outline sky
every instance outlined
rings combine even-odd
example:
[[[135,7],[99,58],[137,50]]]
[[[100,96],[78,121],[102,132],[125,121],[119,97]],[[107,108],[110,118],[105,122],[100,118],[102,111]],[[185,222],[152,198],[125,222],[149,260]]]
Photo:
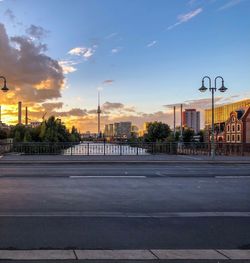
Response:
[[[144,121],[166,121],[171,127],[173,122],[172,105],[183,103],[185,108],[196,108],[202,112],[206,108],[211,107],[211,96],[209,92],[202,94],[198,91],[203,76],[208,75],[213,79],[219,75],[223,76],[228,91],[223,94],[216,92],[216,104],[222,104],[250,97],[250,0],[52,0],[0,0],[0,75],[6,76],[10,92],[0,94],[0,103],[2,107],[2,121],[14,125],[17,121],[17,101],[22,101],[24,107],[28,106],[30,121],[41,121],[43,114],[47,112],[46,117],[54,115],[62,119],[69,126],[75,125],[82,132],[89,130],[93,132],[97,131],[97,91],[101,91],[102,125],[119,121],[131,121],[141,129]],[[177,123],[180,119],[178,114]]]

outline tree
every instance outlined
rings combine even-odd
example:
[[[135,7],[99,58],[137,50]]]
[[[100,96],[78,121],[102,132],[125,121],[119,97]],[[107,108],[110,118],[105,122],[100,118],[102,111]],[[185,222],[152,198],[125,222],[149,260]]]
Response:
[[[2,129],[0,129],[0,139],[2,140],[3,139],[7,139],[8,135],[6,131]]]
[[[148,142],[153,142],[162,141],[166,140],[169,135],[170,135],[171,131],[169,125],[164,123],[155,121],[156,122],[149,123],[147,129],[147,133],[145,136],[145,140]]]
[[[24,137],[23,141],[26,142],[31,142],[32,140],[32,138],[29,130],[27,128],[24,135]]]
[[[189,128],[185,128],[183,132],[183,141],[186,142],[191,142],[193,138],[194,134],[194,130]]]

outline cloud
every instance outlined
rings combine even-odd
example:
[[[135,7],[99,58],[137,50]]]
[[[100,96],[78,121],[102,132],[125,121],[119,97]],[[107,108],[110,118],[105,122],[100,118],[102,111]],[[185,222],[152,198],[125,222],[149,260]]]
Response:
[[[50,114],[58,117],[78,117],[87,116],[87,114],[88,114],[86,109],[74,108],[68,111],[63,111],[59,112],[55,111]]]
[[[57,61],[46,55],[43,53],[46,49],[46,45],[42,44],[36,44],[27,37],[23,36],[18,36],[9,38],[6,32],[4,25],[0,23],[0,72],[6,77],[10,91],[4,96],[0,96],[0,101],[7,104],[16,103],[16,101],[20,100],[31,103],[39,102],[41,103],[49,99],[57,98],[61,97],[61,90],[64,84],[64,77],[62,68]]]
[[[59,65],[62,67],[63,71],[64,74],[68,74],[76,71],[78,69],[74,66],[78,64],[77,62],[70,60],[61,60],[60,62],[59,60]]]
[[[88,59],[92,57],[95,52],[95,49],[94,48],[80,47],[76,47],[72,49],[68,52],[68,54],[73,55],[84,57],[86,59]]]
[[[183,108],[194,108],[199,110],[204,109],[210,108],[211,106],[211,98],[206,98],[202,99],[192,100],[187,100],[183,102],[181,102],[174,104],[162,105],[167,108],[172,108],[174,106],[178,107],[179,106],[182,104],[183,106]],[[215,103],[221,101],[222,99],[222,97],[215,97]]]
[[[231,0],[229,1],[224,5],[219,8],[218,11],[224,10],[230,8],[239,4],[244,1],[242,0]]]
[[[114,32],[110,34],[105,37],[106,39],[110,39],[118,35],[118,33],[116,32]]]
[[[40,40],[47,36],[47,35],[49,32],[40,26],[30,25],[31,26],[26,29],[26,33],[32,37],[33,38]]]
[[[12,10],[8,9],[4,12],[4,15],[10,19],[12,21],[14,21],[16,17],[15,16]]]
[[[104,80],[103,83],[104,84],[111,84],[115,81],[111,79],[106,79],[108,80]]]
[[[112,55],[113,54],[119,53],[122,49],[122,47],[115,47],[117,48],[113,48],[111,51]]]
[[[105,110],[111,110],[124,108],[124,104],[120,103],[116,103],[106,102],[102,105],[102,109]]]
[[[155,40],[147,44],[148,49],[149,48],[155,46],[157,43],[157,41]]]
[[[179,15],[177,18],[178,21],[174,24],[169,26],[167,29],[168,30],[170,30],[174,28],[175,27],[187,22],[195,17],[200,14],[203,10],[202,8],[198,8],[188,13]]]
[[[52,111],[56,109],[61,109],[63,107],[63,103],[61,102],[52,102],[50,103],[43,103],[42,105],[45,111],[51,112]]]

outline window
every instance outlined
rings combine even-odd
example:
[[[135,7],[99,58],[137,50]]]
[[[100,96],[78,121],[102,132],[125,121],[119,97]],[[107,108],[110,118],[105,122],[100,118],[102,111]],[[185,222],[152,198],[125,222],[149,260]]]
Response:
[[[239,124],[237,124],[237,131],[240,132],[241,130],[241,125]]]
[[[232,117],[232,122],[235,122],[235,117]]]
[[[237,142],[241,142],[241,135],[239,133],[237,136]]]
[[[236,125],[232,124],[232,132],[235,132],[235,126]]]
[[[234,142],[235,142],[235,135],[233,134],[231,138],[231,141]]]
[[[230,136],[231,135],[227,134],[227,142],[230,142]]]
[[[227,125],[227,132],[230,132],[230,125]]]

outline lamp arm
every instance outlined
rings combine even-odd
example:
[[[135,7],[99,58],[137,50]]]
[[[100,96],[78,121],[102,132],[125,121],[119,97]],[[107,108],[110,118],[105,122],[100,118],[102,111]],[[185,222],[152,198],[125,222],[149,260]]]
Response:
[[[202,83],[204,83],[204,80],[207,79],[209,80],[209,89],[211,89],[211,78],[208,76],[204,76],[202,79]]]

